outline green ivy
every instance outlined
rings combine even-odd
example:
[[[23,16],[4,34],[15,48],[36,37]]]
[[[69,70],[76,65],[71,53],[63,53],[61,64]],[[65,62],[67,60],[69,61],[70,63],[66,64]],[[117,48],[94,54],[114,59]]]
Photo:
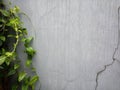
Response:
[[[35,90],[35,84],[38,80],[39,78],[35,71],[32,71],[32,62],[33,56],[34,56],[36,52],[30,44],[33,39],[33,37],[28,37],[27,34],[27,29],[23,27],[23,23],[20,18],[19,16],[20,10],[18,6],[16,6],[12,8],[6,9],[3,4],[4,3],[0,2],[0,88],[2,88],[4,90],[19,90],[17,89],[24,90]],[[22,52],[27,54],[27,60],[25,60],[26,69],[27,68],[31,69],[32,72],[36,74],[32,75],[29,75],[25,69],[21,70],[21,67],[20,60],[18,60],[18,56],[19,56],[17,52],[16,51],[17,47],[19,43],[23,43],[25,48],[26,49]],[[12,84],[10,84],[13,77],[14,79],[14,80]]]

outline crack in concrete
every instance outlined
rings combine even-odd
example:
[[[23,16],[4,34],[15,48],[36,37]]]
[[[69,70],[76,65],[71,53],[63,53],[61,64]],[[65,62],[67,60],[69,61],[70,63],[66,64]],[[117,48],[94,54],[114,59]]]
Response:
[[[106,69],[110,66],[112,66],[115,62],[116,60],[119,64],[120,62],[119,60],[115,58],[115,55],[118,49],[119,49],[120,39],[120,29],[119,31],[120,27],[119,29],[120,25],[119,27],[120,22],[119,18],[120,20],[119,10],[120,12],[120,6],[118,9],[118,41],[117,46],[114,51],[112,58],[112,62],[108,64],[104,65],[104,68],[98,72],[97,71],[96,79],[96,83],[95,90],[97,90],[98,86],[99,75],[100,76],[105,70],[106,72]]]
[[[113,65],[116,60],[117,59],[113,59],[113,61],[109,64],[105,65],[103,69],[98,72],[97,71],[96,79],[96,83],[95,90],[97,90],[98,86],[98,81],[99,77],[109,66]]]

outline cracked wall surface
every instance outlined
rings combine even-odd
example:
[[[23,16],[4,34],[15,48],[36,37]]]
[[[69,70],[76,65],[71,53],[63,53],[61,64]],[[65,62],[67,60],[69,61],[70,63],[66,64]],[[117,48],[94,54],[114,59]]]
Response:
[[[119,64],[120,56],[120,48],[117,48],[118,42],[118,8],[120,5],[120,0],[23,0],[10,0],[15,4],[19,5],[26,14],[28,15],[31,20],[29,20],[27,16],[21,16],[21,17],[25,23],[25,25],[29,30],[31,36],[32,34],[35,38],[34,42],[34,46],[37,51],[34,61],[34,65],[37,69],[37,72],[40,76],[41,90],[120,90],[120,62]],[[38,90],[39,86],[38,84],[38,88],[35,90]]]

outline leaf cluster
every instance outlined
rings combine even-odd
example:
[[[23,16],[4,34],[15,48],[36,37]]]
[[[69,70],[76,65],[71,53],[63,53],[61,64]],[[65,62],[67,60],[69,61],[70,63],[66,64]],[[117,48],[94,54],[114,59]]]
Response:
[[[33,48],[30,44],[33,39],[33,37],[27,37],[27,29],[23,27],[23,23],[20,18],[19,15],[20,10],[18,6],[15,6],[15,7],[7,9],[3,7],[0,7],[0,83],[2,86],[2,88],[8,87],[9,89],[10,90],[19,90],[17,89],[24,90],[34,90],[35,88],[35,84],[39,78],[37,75],[38,74],[35,74],[32,76],[29,75],[26,70],[22,70],[20,69],[21,67],[20,60],[18,60],[18,56],[19,56],[17,52],[16,52],[18,44],[23,42],[25,49],[23,52],[24,53],[27,55],[27,60],[25,60],[25,63],[26,67],[31,69],[32,71],[32,62],[33,56],[34,56],[36,51]],[[5,82],[10,83],[10,79],[11,79],[13,78],[15,79],[13,83],[8,85],[7,86]],[[1,4],[0,6],[2,6]]]

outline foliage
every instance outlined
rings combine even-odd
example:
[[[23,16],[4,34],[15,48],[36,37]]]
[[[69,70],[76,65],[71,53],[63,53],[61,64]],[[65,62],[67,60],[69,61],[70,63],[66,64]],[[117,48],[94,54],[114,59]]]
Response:
[[[27,61],[26,59],[25,62],[26,67],[32,70],[32,60],[35,53],[35,51],[30,45],[30,44],[33,39],[32,37],[27,37],[27,29],[23,27],[23,23],[20,18],[19,15],[20,10],[18,6],[16,6],[12,8],[6,9],[2,3],[0,5],[0,87],[4,89],[2,90],[34,90],[35,88],[35,84],[36,82],[39,78],[36,73],[33,75],[32,76],[28,74],[26,70],[22,70],[21,67],[20,60],[18,60],[18,56],[19,56],[17,52],[16,51],[17,47],[19,43],[24,43],[25,51],[22,53],[26,53],[27,57]],[[13,78],[14,78],[14,80],[11,85],[10,83]],[[36,71],[31,71],[34,72]]]

